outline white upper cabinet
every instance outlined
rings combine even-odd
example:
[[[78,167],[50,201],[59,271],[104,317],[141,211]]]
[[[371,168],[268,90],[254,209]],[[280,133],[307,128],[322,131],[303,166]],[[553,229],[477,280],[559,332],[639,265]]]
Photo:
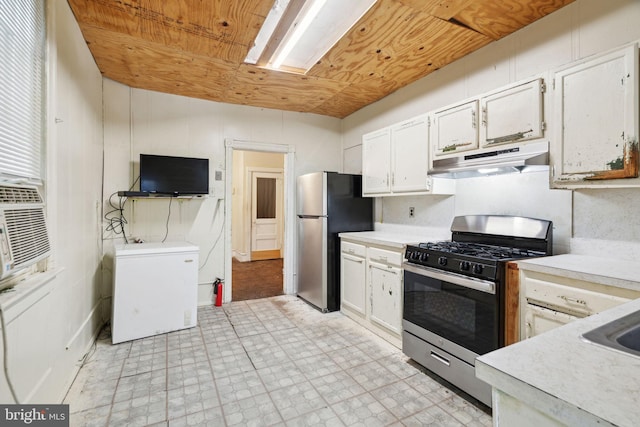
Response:
[[[638,177],[638,52],[635,44],[600,56],[581,61],[554,74],[554,117],[557,121],[554,126],[555,152],[553,158],[553,186],[560,187],[630,186],[639,186],[640,181],[628,179]]]
[[[521,84],[484,96],[480,99],[481,113],[480,143],[482,148],[485,148],[500,144],[518,142],[542,137],[544,132],[543,113],[543,97],[544,85],[542,79],[538,79]]]
[[[363,165],[362,169],[363,177],[363,195],[378,195],[390,192],[390,161],[391,139],[391,131],[388,127],[381,130],[367,134],[363,136],[362,153]]]
[[[363,135],[362,157],[363,161],[363,195],[371,197],[410,194],[454,194],[455,184],[454,180],[432,178],[428,176],[429,158],[429,124],[426,114],[397,124],[381,130]]]
[[[427,116],[419,118],[401,123],[391,127],[391,158],[392,162],[391,175],[391,192],[429,191],[428,162],[429,145],[428,140],[428,127]]]
[[[478,101],[474,100],[459,105],[435,112],[433,116],[433,124],[431,130],[431,138],[433,142],[434,152],[435,156],[464,151],[478,149]]]

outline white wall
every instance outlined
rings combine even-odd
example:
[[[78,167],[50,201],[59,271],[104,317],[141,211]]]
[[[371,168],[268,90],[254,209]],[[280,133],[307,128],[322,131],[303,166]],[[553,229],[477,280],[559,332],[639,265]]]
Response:
[[[640,39],[640,2],[633,0],[578,0],[560,10],[501,40],[497,41],[349,116],[343,120],[343,140],[345,151],[360,144],[363,134],[394,123],[533,76],[547,77],[552,70],[579,59]],[[574,192],[563,190],[549,190],[547,173],[528,174],[458,180],[456,197],[423,196],[415,198],[388,198],[376,201],[377,219],[385,222],[426,226],[449,226],[453,216],[474,213],[498,213],[530,216],[554,220],[555,252],[579,251],[585,253],[602,239],[617,241],[635,241],[640,234],[640,222],[632,220],[629,207],[638,203],[639,195],[638,190],[582,190]],[[545,113],[548,117],[553,114],[550,96],[545,96]],[[410,220],[408,213],[408,206],[416,206],[416,217]],[[637,253],[632,252],[618,255],[632,259]],[[617,245],[622,248],[629,245]]]
[[[312,114],[296,113],[220,103],[130,88],[105,78],[104,103],[105,153],[104,192],[105,200],[114,192],[130,188],[138,175],[139,153],[210,158],[210,197],[205,199],[180,199],[172,201],[167,240],[187,240],[199,245],[201,261],[199,303],[211,303],[211,284],[216,277],[224,278],[224,259],[231,254],[224,253],[224,239],[218,237],[224,225],[224,182],[232,177],[225,170],[225,140],[252,141],[262,143],[290,145],[295,149],[295,175],[322,170],[339,171],[342,165],[341,134],[341,120]],[[160,241],[165,237],[169,198],[127,201],[127,235],[149,241]],[[121,236],[109,234],[105,246],[105,283],[111,283],[112,243],[122,241]],[[222,171],[223,181],[214,181],[215,171]],[[208,261],[202,266],[208,254]]]
[[[79,361],[88,350],[105,318],[101,310],[101,267],[102,249],[100,215],[102,176],[102,78],[88,50],[73,16],[66,2],[48,2],[48,71],[49,75],[48,92],[49,106],[45,149],[47,218],[53,252],[50,265],[59,271],[55,279],[36,292],[42,299],[28,302],[21,308],[27,309],[7,325],[10,375],[20,402],[51,403],[61,402],[79,367]],[[3,403],[11,402],[3,371],[0,375],[0,396]],[[18,284],[16,293],[28,284]]]

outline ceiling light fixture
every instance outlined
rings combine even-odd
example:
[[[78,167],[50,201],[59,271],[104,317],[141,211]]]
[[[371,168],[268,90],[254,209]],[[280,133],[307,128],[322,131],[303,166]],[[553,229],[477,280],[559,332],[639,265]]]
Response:
[[[327,1],[325,0],[312,0],[305,4],[312,4],[307,10],[302,12],[299,16],[299,21],[295,22],[293,26],[290,30],[292,30],[290,35],[288,34],[283,43],[278,50],[271,64],[272,68],[278,69],[283,63],[292,50],[302,37]]]
[[[375,0],[276,0],[259,33],[252,48],[246,58],[245,62],[272,69],[304,74],[326,54],[376,2]]]

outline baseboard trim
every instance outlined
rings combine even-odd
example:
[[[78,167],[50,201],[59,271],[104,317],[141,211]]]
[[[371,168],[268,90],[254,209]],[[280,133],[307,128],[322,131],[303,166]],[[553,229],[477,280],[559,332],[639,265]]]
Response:
[[[102,306],[102,300],[99,300],[94,306],[84,321],[77,330],[66,345],[64,350],[69,350],[74,343],[74,342],[85,328],[89,322],[89,321],[93,320],[96,313]],[[93,331],[91,336],[97,336],[97,332]],[[95,328],[99,332],[100,328]],[[93,343],[94,339],[89,342]]]
[[[279,249],[278,250],[274,250],[252,251],[251,254],[251,261],[266,260],[273,259],[277,259],[281,258],[281,254]]]

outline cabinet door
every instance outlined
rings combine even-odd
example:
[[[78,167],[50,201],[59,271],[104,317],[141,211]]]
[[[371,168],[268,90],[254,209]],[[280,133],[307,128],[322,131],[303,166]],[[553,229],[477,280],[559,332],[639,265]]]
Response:
[[[370,320],[398,335],[402,333],[402,269],[373,262],[369,262],[369,281],[371,296],[371,305]]]
[[[391,177],[391,191],[396,192],[425,191],[429,190],[428,167],[428,154],[429,150],[428,137],[428,124],[426,116],[395,125],[391,129],[392,164]]]
[[[543,109],[542,98],[542,79],[536,80],[507,89],[481,98],[482,123],[480,140],[483,147],[543,137],[543,122],[542,113]]]
[[[360,257],[342,253],[341,263],[341,305],[359,313],[364,317],[366,314],[366,272],[365,259]]]
[[[525,308],[524,325],[524,331],[521,331],[527,339],[543,333],[578,319],[578,317],[568,314],[529,304],[527,304]]]
[[[434,120],[431,132],[431,139],[435,156],[476,149],[478,148],[478,131],[477,127],[478,117],[478,101],[474,100],[445,110],[439,111],[434,114]]]
[[[559,155],[554,155],[553,174],[554,184],[561,187],[563,183],[582,183],[581,187],[589,187],[596,180],[638,177],[638,54],[636,44],[578,64],[554,74],[555,115],[559,122],[555,129],[556,140],[560,149]]]
[[[390,192],[390,152],[391,136],[390,129],[386,129],[365,135],[363,137],[362,155],[363,163],[362,171],[363,175],[363,195],[378,195]]]

